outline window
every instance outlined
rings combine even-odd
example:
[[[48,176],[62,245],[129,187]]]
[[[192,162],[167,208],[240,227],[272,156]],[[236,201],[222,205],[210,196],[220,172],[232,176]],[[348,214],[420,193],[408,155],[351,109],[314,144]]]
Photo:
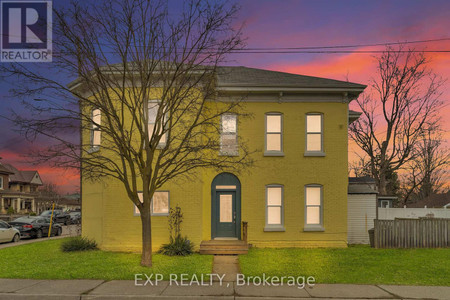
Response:
[[[283,155],[282,150],[283,152],[282,123],[282,114],[278,113],[266,113],[266,126],[265,151],[265,155]]]
[[[223,114],[221,117],[221,127],[220,154],[225,155],[238,155],[237,129],[237,114]]]
[[[0,189],[4,189],[3,182],[3,176],[0,176]]]
[[[389,208],[390,206],[389,201],[387,200],[382,200],[381,203],[381,207],[384,208]]]
[[[309,185],[305,187],[305,230],[318,230],[323,231],[322,212],[322,186],[318,185]]]
[[[97,148],[100,146],[101,140],[101,132],[100,128],[101,124],[101,113],[100,109],[96,109],[92,110],[92,119],[91,138],[91,144],[92,148]]]
[[[165,124],[167,118],[166,116],[161,120],[157,120],[159,107],[160,107],[159,101],[155,100],[150,100],[148,103],[148,125],[149,139],[150,141],[155,130],[159,130],[158,135],[162,131]],[[165,146],[167,141],[166,138],[166,133],[163,133],[160,138],[158,146],[160,148]],[[159,129],[155,129],[155,125],[157,128]]]
[[[170,205],[169,198],[169,191],[156,191],[153,196],[152,200],[151,201],[151,215],[162,215],[166,216],[169,215],[169,209]],[[136,205],[135,207],[134,205],[134,214],[135,216],[139,216],[140,214],[139,210]],[[142,192],[138,192],[138,197],[142,204],[143,201],[143,194]]]
[[[266,224],[265,231],[284,231],[283,200],[283,185],[267,185],[266,188]]]
[[[306,152],[313,153],[323,153],[323,114],[306,114]]]

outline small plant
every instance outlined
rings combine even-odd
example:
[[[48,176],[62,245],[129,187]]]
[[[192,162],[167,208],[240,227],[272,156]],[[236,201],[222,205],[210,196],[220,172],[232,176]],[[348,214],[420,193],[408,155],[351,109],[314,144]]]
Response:
[[[36,216],[36,213],[35,212],[31,212],[30,214],[29,212],[29,216]]]
[[[186,256],[192,254],[194,245],[190,241],[186,236],[182,238],[181,231],[181,224],[183,220],[183,215],[180,207],[176,206],[175,208],[170,208],[168,220],[169,226],[170,239],[168,244],[163,244],[158,252],[170,256]]]
[[[10,215],[14,214],[15,212],[14,208],[11,206],[10,206],[7,211],[7,214]]]
[[[97,243],[93,240],[91,240],[85,237],[75,237],[67,240],[62,243],[61,248],[62,252],[83,251],[94,250],[98,250]]]

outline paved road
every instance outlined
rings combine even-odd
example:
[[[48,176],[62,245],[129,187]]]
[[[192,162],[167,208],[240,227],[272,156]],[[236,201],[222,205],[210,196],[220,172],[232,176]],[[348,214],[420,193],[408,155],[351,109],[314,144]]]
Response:
[[[0,243],[0,249],[26,244],[38,242],[45,241],[49,239],[58,239],[67,237],[71,236],[75,236],[79,235],[81,231],[80,229],[80,225],[70,225],[66,226],[61,227],[63,228],[62,235],[58,237],[45,238],[37,239],[33,239],[27,238],[23,239],[17,243]]]

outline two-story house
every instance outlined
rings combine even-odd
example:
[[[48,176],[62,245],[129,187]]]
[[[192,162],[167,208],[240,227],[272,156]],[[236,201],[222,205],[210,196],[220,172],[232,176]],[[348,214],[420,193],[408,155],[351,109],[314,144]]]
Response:
[[[11,206],[16,213],[36,212],[36,198],[38,194],[38,187],[43,184],[39,174],[37,170],[27,171],[22,171],[9,164],[0,164],[0,213],[6,213]]]
[[[238,135],[248,141],[248,148],[258,150],[255,156],[255,166],[240,175],[228,173],[216,173],[210,170],[199,170],[199,179],[185,184],[169,183],[154,194],[152,209],[152,227],[153,249],[156,250],[169,239],[167,220],[169,207],[180,206],[184,215],[183,231],[198,247],[204,241],[229,239],[238,240],[243,239],[242,224],[246,221],[248,243],[258,247],[347,247],[348,124],[360,115],[348,110],[349,103],[361,93],[366,86],[349,82],[243,67],[220,67],[217,76],[217,96],[222,100],[235,97],[243,97],[245,110],[253,114],[252,120],[242,120],[231,114],[222,117],[222,136],[218,136],[230,150]],[[124,251],[141,251],[141,222],[137,211],[120,183],[113,180],[103,183],[84,180],[82,174],[82,193],[83,235],[94,238],[102,249]],[[94,134],[95,143],[101,147],[100,135],[96,140]]]

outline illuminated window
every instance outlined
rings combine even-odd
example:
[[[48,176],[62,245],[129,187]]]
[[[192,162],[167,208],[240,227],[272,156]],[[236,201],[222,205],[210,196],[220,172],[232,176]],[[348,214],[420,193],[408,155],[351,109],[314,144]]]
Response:
[[[306,185],[305,188],[305,227],[321,227],[323,223],[322,216],[322,207],[323,203],[322,198],[322,186],[318,185]]]
[[[237,129],[237,114],[223,114],[221,117],[221,131],[220,150],[220,154],[225,155],[238,155]]]
[[[169,209],[170,205],[169,198],[169,191],[155,191],[153,197],[151,201],[151,214],[154,215],[162,215],[166,216],[169,215]],[[139,209],[135,205],[134,207],[134,214],[137,216],[141,215],[140,214]],[[138,197],[142,204],[143,201],[143,194],[142,192],[138,192]]]
[[[284,223],[283,210],[283,185],[267,185],[266,188],[266,226],[265,231],[272,228],[276,228],[281,229]]]
[[[322,126],[323,120],[323,114],[306,114],[306,152],[323,152],[323,130]]]
[[[267,113],[265,117],[266,123],[265,153],[266,155],[281,154],[283,150],[282,123],[283,119],[282,114],[278,113]]]
[[[100,128],[101,124],[101,113],[100,109],[96,109],[92,110],[92,118],[91,137],[91,144],[92,148],[97,148],[100,146],[101,142],[101,132]]]
[[[3,176],[0,176],[0,189],[4,189],[3,182]]]
[[[159,101],[152,100],[148,102],[148,125],[149,139],[150,141],[154,133],[158,135],[163,131],[167,117],[166,113],[163,118],[158,119]],[[158,145],[158,147],[163,147],[165,146],[167,141],[166,138],[166,133],[163,133],[160,138]],[[158,130],[158,132],[154,131]]]

